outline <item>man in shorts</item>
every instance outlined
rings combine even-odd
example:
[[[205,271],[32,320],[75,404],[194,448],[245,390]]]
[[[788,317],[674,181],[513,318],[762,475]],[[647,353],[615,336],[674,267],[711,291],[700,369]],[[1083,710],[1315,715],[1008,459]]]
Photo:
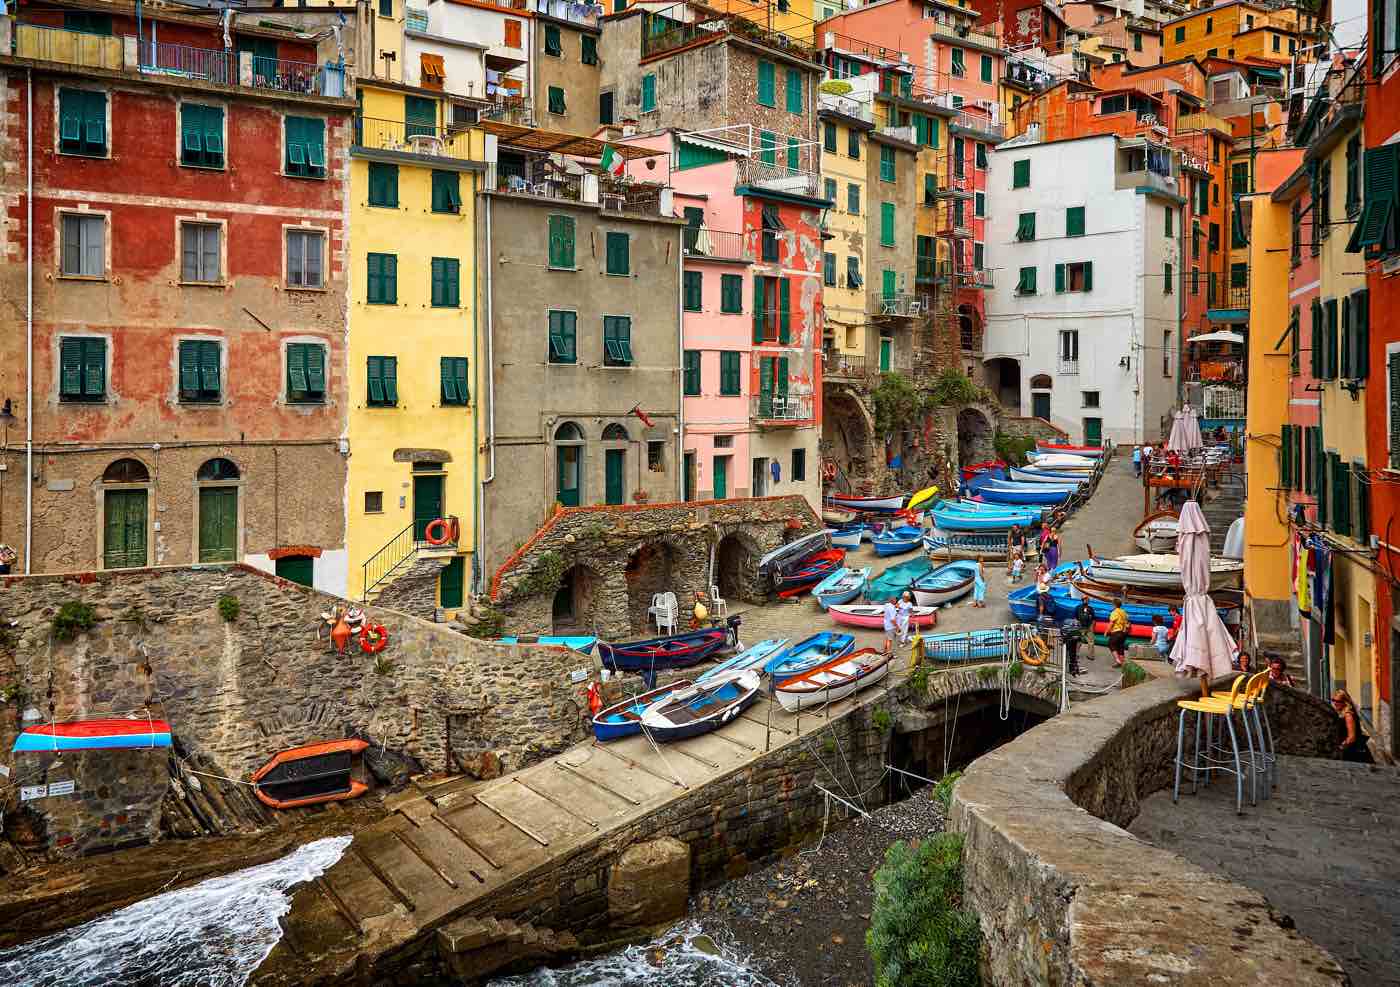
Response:
[[[1110,615],[1108,623],[1108,649],[1114,657],[1114,667],[1122,667],[1126,657],[1126,645],[1130,623],[1121,598],[1116,604]]]

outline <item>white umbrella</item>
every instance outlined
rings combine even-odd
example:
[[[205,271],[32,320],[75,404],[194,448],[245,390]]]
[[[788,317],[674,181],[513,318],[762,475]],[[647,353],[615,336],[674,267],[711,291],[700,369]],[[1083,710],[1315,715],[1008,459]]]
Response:
[[[1194,449],[1202,448],[1204,444],[1200,430],[1198,417],[1194,409],[1188,405],[1183,410],[1184,433],[1189,448]]]
[[[1235,644],[1208,594],[1210,585],[1210,529],[1197,503],[1193,500],[1186,502],[1180,513],[1177,544],[1184,592],[1181,627],[1170,655],[1177,674],[1200,675],[1213,679],[1231,673]]]
[[[1186,436],[1186,427],[1184,423],[1184,416],[1182,412],[1173,412],[1173,421],[1166,445],[1166,449],[1183,453],[1188,452],[1190,448]]]

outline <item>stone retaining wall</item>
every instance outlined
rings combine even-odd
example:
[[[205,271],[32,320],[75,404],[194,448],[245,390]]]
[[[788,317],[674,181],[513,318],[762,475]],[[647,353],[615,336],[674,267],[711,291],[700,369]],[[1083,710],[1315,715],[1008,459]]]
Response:
[[[949,828],[965,835],[966,900],[979,916],[986,942],[984,977],[991,984],[1059,983],[1088,985],[1174,983],[1322,985],[1348,983],[1340,966],[1324,950],[1279,923],[1262,895],[1209,873],[1164,850],[1143,843],[1120,828],[1133,818],[1143,797],[1170,784],[1177,729],[1176,699],[1197,689],[1194,681],[1158,680],[1075,707],[973,763],[955,789]],[[1281,753],[1314,747],[1325,732],[1309,697],[1283,689],[1272,719]]]

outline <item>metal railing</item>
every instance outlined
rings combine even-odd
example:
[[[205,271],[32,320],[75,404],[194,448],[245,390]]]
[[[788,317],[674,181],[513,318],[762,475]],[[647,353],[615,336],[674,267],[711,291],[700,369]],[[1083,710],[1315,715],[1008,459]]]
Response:
[[[819,95],[821,108],[870,123],[874,122],[873,102],[869,100],[861,100],[848,95],[821,92]]]
[[[576,0],[532,0],[531,7],[536,12],[559,19],[591,27],[597,27],[604,8],[602,4],[574,2]]]
[[[1062,375],[1078,375],[1079,371],[1079,360],[1071,360],[1060,358],[1058,362],[1058,373]]]
[[[470,140],[468,132],[403,121],[385,120],[356,115],[354,123],[353,148],[390,151],[433,157],[442,157],[464,160],[470,160]]]
[[[362,564],[362,586],[361,601],[367,600],[370,592],[407,564],[411,564],[420,549],[425,548],[449,550],[456,547],[457,540],[451,533],[458,528],[457,518],[448,516],[441,519],[447,523],[448,540],[435,546],[416,533],[418,522],[412,522],[388,540],[378,551]]]
[[[761,393],[750,398],[750,420],[761,422],[794,424],[794,423],[811,421],[813,417],[813,404],[811,395],[785,395],[774,393]]]
[[[853,355],[830,351],[823,351],[823,374],[825,379],[836,381],[864,381],[874,376],[879,371],[874,362],[863,355]]]
[[[957,116],[948,121],[950,127],[956,127],[973,131],[979,134],[994,136],[999,140],[1005,137],[1005,129],[1003,124],[993,121],[988,114],[977,113],[964,109],[958,111]]]
[[[714,13],[703,7],[692,7],[682,3],[658,12],[647,12],[642,29],[642,58],[649,57],[684,47],[694,42],[729,34],[747,39],[769,47],[788,51],[800,58],[815,62],[819,60],[819,54],[810,46],[778,31],[769,31],[757,23],[738,15]],[[683,17],[699,16],[703,13],[711,13],[702,20],[685,22],[665,15],[666,11],[674,11]]]
[[[880,293],[869,296],[869,314],[879,317],[916,318],[928,313],[930,307],[930,299],[928,295],[906,292],[897,292],[888,294]]]
[[[534,182],[526,176],[510,172],[500,171],[498,166],[495,190],[544,198],[578,202],[583,200],[583,176],[577,175],[553,174]]]
[[[139,44],[140,71],[149,74],[162,74],[226,85],[237,85],[239,80],[239,58],[236,52],[201,48],[169,43],[153,43],[142,39]]]
[[[821,191],[821,175],[811,172],[789,168],[786,164],[775,161],[771,163],[763,161],[760,156],[738,159],[736,183],[740,185],[750,185],[768,190],[819,198]],[[784,152],[779,148],[775,155],[781,159]]]
[[[488,105],[480,109],[479,118],[483,120],[493,120],[518,126],[533,127],[533,106],[524,96],[514,96],[497,93],[488,97],[491,101]]]
[[[1208,308],[1235,311],[1250,309],[1250,288],[1247,275],[1241,283],[1235,283],[1231,275],[1219,275],[1212,271],[1209,275],[1208,292]]]
[[[683,232],[683,250],[686,257],[728,260],[752,260],[752,253],[747,247],[745,235],[737,232],[711,230],[704,227],[687,227]]]

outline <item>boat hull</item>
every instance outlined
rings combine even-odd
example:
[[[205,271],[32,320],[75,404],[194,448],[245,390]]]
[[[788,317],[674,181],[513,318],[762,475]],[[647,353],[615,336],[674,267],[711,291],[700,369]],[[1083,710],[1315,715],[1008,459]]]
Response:
[[[902,509],[904,502],[903,495],[888,497],[850,497],[838,495],[831,495],[826,499],[836,506],[848,510],[883,513],[893,513]]]
[[[944,565],[917,579],[910,585],[917,604],[923,606],[937,606],[962,597],[972,590],[975,580],[976,562],[953,562]]]
[[[647,707],[668,697],[674,692],[692,685],[689,680],[680,680],[627,699],[600,710],[591,720],[593,731],[597,740],[606,742],[641,733],[641,716]]]
[[[858,570],[842,569],[813,588],[813,594],[821,607],[825,609],[834,604],[847,603],[857,598],[865,590],[871,570],[868,566]]]
[[[271,808],[288,809],[355,798],[367,791],[369,787],[353,778],[353,759],[370,746],[367,741],[352,738],[306,745],[279,752],[252,775],[251,779],[256,797]]]
[[[162,720],[141,719],[137,720],[116,718],[42,724],[27,728],[17,737],[12,748],[12,752],[60,752],[64,751],[169,748],[172,744],[169,724]]]
[[[866,604],[836,605],[827,611],[836,623],[848,626],[879,629],[883,627],[883,607]],[[931,608],[917,606],[911,611],[910,627],[922,628],[936,626],[937,612]]]
[[[825,684],[815,681],[817,669],[800,679],[779,683],[774,691],[780,706],[788,712],[797,712],[803,709],[838,702],[864,689],[876,684],[888,675],[892,662],[892,655],[884,655],[882,660]],[[829,663],[838,668],[843,664],[855,664],[851,655],[841,662]]]
[[[848,654],[854,649],[855,642],[852,636],[844,633],[827,631],[814,634],[772,657],[764,666],[764,671],[775,679],[794,676],[823,663]]]
[[[619,670],[642,671],[687,667],[699,663],[724,646],[728,638],[727,632],[720,629],[708,629],[674,636],[620,644],[598,643],[597,649],[605,667]]]
[[[714,731],[731,722],[756,701],[760,694],[761,678],[756,671],[750,670],[740,674],[732,680],[734,696],[716,704],[714,711],[682,722],[673,713],[668,715],[667,706],[683,701],[684,693],[678,693],[669,700],[655,704],[643,714],[643,725],[652,738],[660,742],[672,742]],[[725,682],[712,687],[719,690],[727,688],[731,683]]]

